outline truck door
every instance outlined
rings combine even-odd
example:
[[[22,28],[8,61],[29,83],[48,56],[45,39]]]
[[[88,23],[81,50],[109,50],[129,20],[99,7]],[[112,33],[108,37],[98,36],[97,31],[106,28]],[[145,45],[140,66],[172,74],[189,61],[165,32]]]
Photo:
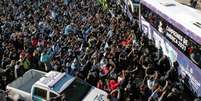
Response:
[[[32,101],[47,101],[47,90],[36,87],[34,87],[33,90],[32,97]]]

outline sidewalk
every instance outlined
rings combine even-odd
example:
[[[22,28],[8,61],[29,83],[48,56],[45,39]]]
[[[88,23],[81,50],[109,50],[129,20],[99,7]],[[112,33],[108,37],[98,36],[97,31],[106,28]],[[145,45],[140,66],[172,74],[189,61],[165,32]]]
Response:
[[[176,1],[188,6],[190,6],[190,0],[176,0]],[[201,10],[201,0],[198,0],[198,3],[196,9],[197,9]]]

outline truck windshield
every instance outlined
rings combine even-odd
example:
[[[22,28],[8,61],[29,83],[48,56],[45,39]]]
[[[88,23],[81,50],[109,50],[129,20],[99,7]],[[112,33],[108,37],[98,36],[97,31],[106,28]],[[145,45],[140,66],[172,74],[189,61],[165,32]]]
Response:
[[[65,89],[63,93],[64,97],[63,98],[67,101],[81,101],[86,95],[90,89],[91,87],[89,84],[76,78],[69,86],[66,90]]]

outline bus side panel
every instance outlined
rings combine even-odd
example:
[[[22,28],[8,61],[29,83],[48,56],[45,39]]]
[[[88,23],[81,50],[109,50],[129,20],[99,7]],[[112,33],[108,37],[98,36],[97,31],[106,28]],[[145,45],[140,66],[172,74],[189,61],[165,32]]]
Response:
[[[198,96],[201,96],[201,77],[200,68],[198,67],[194,64],[179,50],[171,43],[156,30],[146,21],[145,21],[143,17],[141,17],[141,24],[142,30],[149,38],[150,39],[154,40],[155,44],[155,45],[157,48],[161,47],[163,51],[163,53],[169,57],[172,63],[176,61],[177,60],[179,64],[179,68],[178,69],[179,74],[189,82],[185,84]]]

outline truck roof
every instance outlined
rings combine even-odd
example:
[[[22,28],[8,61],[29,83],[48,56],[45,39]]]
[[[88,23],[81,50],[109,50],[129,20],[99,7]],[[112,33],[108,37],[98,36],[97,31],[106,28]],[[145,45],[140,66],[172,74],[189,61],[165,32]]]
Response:
[[[43,77],[38,81],[37,81],[35,85],[37,85],[45,87],[58,93],[60,93],[74,81],[75,77],[69,75],[65,73],[61,73],[56,71],[51,71],[49,72]]]

